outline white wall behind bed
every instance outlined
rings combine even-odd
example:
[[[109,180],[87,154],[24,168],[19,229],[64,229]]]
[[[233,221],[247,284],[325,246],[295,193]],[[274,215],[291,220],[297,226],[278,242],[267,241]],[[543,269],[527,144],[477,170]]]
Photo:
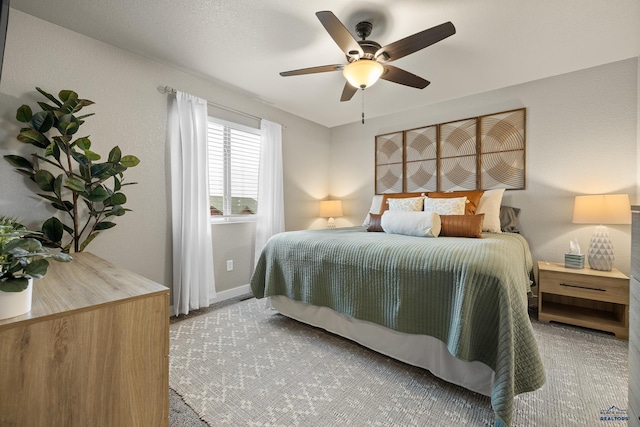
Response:
[[[594,226],[571,224],[574,196],[579,194],[614,193],[628,193],[633,204],[636,200],[638,169],[638,80],[638,57],[626,60],[496,90],[383,117],[367,119],[365,124],[355,123],[334,128],[331,132],[330,193],[342,199],[346,216],[337,220],[337,226],[361,224],[370,204],[374,189],[374,135],[523,107],[527,108],[526,190],[505,191],[504,204],[521,208],[521,230],[530,243],[535,260],[562,261],[570,239],[577,237],[585,251]],[[628,274],[630,259],[630,226],[609,226],[616,253],[615,266]],[[413,89],[398,87],[398,95]],[[375,87],[371,87],[368,97],[374,95]],[[428,101],[428,88],[423,92]]]

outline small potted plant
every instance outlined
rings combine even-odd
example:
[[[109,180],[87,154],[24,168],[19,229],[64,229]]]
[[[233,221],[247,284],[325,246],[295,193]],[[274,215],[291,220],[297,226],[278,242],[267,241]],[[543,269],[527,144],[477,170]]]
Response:
[[[42,247],[41,242],[31,236],[38,234],[28,230],[15,219],[0,216],[0,320],[24,314],[31,310],[33,279],[40,279],[46,274],[49,264],[47,258],[65,262],[72,261],[71,255],[59,252],[51,252]]]

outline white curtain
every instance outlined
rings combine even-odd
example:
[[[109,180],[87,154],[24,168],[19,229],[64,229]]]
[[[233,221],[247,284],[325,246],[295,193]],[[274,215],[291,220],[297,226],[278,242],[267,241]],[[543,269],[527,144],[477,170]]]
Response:
[[[284,231],[284,206],[282,152],[282,125],[262,119],[261,124],[261,142],[258,193],[258,201],[256,225],[255,256],[256,262],[269,237],[273,235]]]
[[[207,152],[207,101],[182,92],[177,92],[175,98],[171,100],[168,116],[168,142],[170,147],[173,254],[173,303],[175,315],[188,314],[190,310],[208,306],[210,298],[215,296],[209,200]]]

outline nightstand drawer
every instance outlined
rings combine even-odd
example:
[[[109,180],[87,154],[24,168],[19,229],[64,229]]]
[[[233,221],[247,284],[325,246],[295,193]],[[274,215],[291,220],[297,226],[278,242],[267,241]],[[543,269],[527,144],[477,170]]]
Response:
[[[598,277],[558,272],[540,271],[540,292],[595,300],[599,301],[616,303],[629,305],[629,287],[628,280],[611,278]]]

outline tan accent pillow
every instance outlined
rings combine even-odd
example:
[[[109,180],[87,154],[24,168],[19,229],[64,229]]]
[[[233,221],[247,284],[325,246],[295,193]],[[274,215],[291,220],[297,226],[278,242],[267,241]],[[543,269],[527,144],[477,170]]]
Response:
[[[440,215],[441,225],[440,236],[447,237],[458,237],[481,238],[484,216],[484,214],[478,214],[476,215]]]
[[[378,214],[370,213],[369,216],[369,222],[367,227],[367,231],[370,232],[384,232],[384,230],[381,225],[381,219],[382,215]]]
[[[467,202],[465,206],[465,215],[472,215],[476,213],[479,203],[484,191],[478,190],[480,191],[463,191],[441,192],[431,192],[427,193],[427,197],[432,198],[444,198],[467,197]]]
[[[424,211],[431,212],[435,212],[441,215],[464,215],[466,204],[466,197],[450,198],[430,198],[428,197],[424,199]]]
[[[413,197],[411,198],[392,198],[388,200],[389,209],[387,210],[394,211],[423,211],[424,201],[424,197]]]
[[[383,194],[382,204],[380,212],[381,213],[382,213],[390,208],[389,207],[388,200],[394,198],[392,199],[401,198],[410,198],[423,196],[426,194],[424,193],[397,193],[395,194]]]
[[[500,212],[500,208],[505,188],[500,189],[494,189],[485,191],[479,203],[477,213],[481,213],[485,214],[485,219],[483,223],[483,231],[498,233],[501,233]]]

